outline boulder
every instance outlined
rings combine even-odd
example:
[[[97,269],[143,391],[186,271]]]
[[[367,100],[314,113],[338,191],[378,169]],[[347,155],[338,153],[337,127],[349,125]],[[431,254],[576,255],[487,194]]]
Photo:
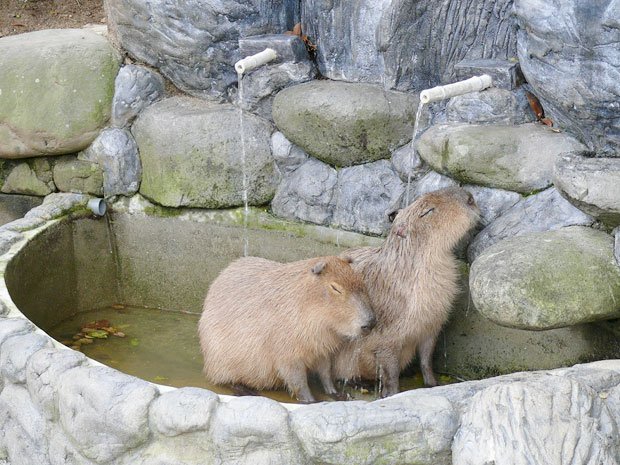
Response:
[[[463,122],[472,124],[483,123],[506,124],[521,124],[536,121],[536,117],[530,107],[524,90],[512,91],[493,87],[481,92],[473,92],[451,98],[448,102],[446,109],[447,122]]]
[[[539,232],[559,229],[564,227],[577,225],[588,226],[595,222],[593,218],[575,207],[562,197],[556,189],[552,188],[542,192],[522,199],[485,227],[474,239],[468,248],[468,258],[471,263],[486,248],[503,239],[533,232]]]
[[[317,60],[321,74],[332,79],[381,83],[387,88],[403,90],[419,90],[456,80],[455,65],[464,59],[495,58],[506,59],[516,56],[516,24],[512,14],[513,0],[470,0],[465,7],[460,3],[449,0],[424,0],[413,3],[404,0],[392,1],[365,0],[354,2],[327,2],[320,0],[309,0],[303,3],[302,20],[304,33],[319,46],[317,50]]]
[[[554,132],[543,124],[533,124],[515,125],[491,125],[447,124],[431,126],[418,140],[417,146],[420,156],[436,170],[449,175],[462,182],[515,191],[526,194],[549,187],[552,183],[553,167],[558,155],[566,152],[585,149],[577,140],[565,134]]]
[[[575,226],[552,231],[528,234],[503,240],[490,247],[477,257],[471,267],[470,286],[472,301],[479,312],[497,324],[520,329],[539,330],[556,328],[620,317],[620,272],[613,255],[613,238],[603,232],[584,227]]]
[[[1,189],[2,193],[13,194],[19,194],[37,196],[45,196],[57,190],[53,180],[53,174],[51,166],[48,159],[44,158],[39,158],[21,162],[9,162],[4,166],[4,170],[6,177]]]
[[[620,224],[620,159],[614,158],[598,158],[584,157],[577,153],[562,155],[556,162],[554,176],[554,185],[567,199],[581,210],[593,216],[612,227]]]
[[[101,168],[95,163],[78,159],[74,156],[64,156],[56,161],[53,168],[54,182],[59,191],[89,194],[99,196],[103,194],[103,174]]]
[[[416,181],[428,173],[429,169],[428,165],[421,159],[418,153],[414,149],[411,142],[395,150],[392,155],[391,159],[393,167],[400,177],[402,181],[409,182]]]
[[[249,2],[241,0],[191,0],[183,2],[145,2],[141,0],[106,0],[109,29],[122,48],[138,60],[155,67],[180,89],[196,97],[220,100],[226,97],[228,88],[237,84],[237,78],[233,64],[241,58],[238,46],[239,38],[261,34],[281,33],[291,29],[299,20],[300,3],[292,0],[271,0],[259,2]]]
[[[499,189],[495,189],[472,185],[467,185],[463,187],[472,194],[480,210],[480,222],[482,226],[487,226],[522,199],[518,193]]]
[[[418,98],[412,94],[385,91],[380,87],[367,84],[320,81],[314,81],[285,89],[276,95],[273,104],[273,119],[279,130],[291,141],[313,156],[324,162],[337,166],[349,166],[390,157],[390,151],[401,146],[411,139],[415,113],[418,106]]]
[[[211,103],[191,98],[174,97],[157,102],[144,111],[133,125],[132,131],[139,148],[142,165],[141,194],[159,204],[172,207],[220,208],[244,205],[244,185],[247,186],[247,198],[250,205],[262,205],[272,199],[279,180],[270,148],[271,125],[267,121],[250,114],[243,114],[243,125],[245,145],[245,160],[244,155],[239,111],[234,106]]]
[[[22,158],[36,156],[74,153],[87,147],[108,121],[114,88],[114,80],[120,65],[120,56],[105,38],[92,32],[76,29],[57,29],[40,31],[0,38],[0,158]]]
[[[620,226],[616,228],[615,228],[613,232],[614,238],[614,253],[617,264],[620,266]]]
[[[293,172],[308,160],[308,155],[301,149],[293,144],[279,131],[275,131],[271,138],[271,149],[277,166],[281,173],[288,174]]]
[[[111,126],[121,128],[128,127],[142,110],[161,98],[164,94],[164,80],[159,74],[143,66],[131,65],[126,65],[121,68],[116,77],[115,82],[115,89],[112,104]]]
[[[617,45],[620,40],[620,10],[616,0],[584,4],[578,0],[569,0],[561,2],[545,2],[537,0],[514,0],[514,9],[519,26],[518,43],[518,55],[521,67],[527,81],[541,101],[546,115],[552,119],[558,127],[568,130],[584,141],[602,157],[620,157],[620,88],[617,83],[620,70],[620,49]]]
[[[386,233],[391,225],[389,215],[399,209],[405,187],[388,160],[380,160],[376,162],[342,169],[338,174],[338,181],[335,192],[335,202],[332,225],[342,229],[355,231],[368,234],[380,235]]]

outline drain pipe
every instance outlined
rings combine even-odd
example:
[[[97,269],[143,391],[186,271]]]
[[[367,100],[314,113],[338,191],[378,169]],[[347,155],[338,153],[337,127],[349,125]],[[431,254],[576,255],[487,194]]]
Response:
[[[425,104],[464,94],[484,90],[492,85],[492,80],[491,76],[485,74],[480,76],[475,76],[471,78],[451,84],[439,86],[424,90],[420,94],[420,103]]]
[[[104,216],[107,210],[107,206],[105,200],[102,198],[93,198],[88,201],[87,206],[90,211],[97,216]]]
[[[277,58],[277,55],[274,49],[267,48],[264,50],[254,55],[248,56],[240,60],[235,63],[234,67],[238,75],[242,75]]]

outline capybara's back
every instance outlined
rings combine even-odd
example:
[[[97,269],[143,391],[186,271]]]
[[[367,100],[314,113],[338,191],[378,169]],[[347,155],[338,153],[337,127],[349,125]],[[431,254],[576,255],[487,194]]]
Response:
[[[207,294],[199,324],[199,336],[204,362],[204,374],[212,382],[219,384],[241,384],[257,389],[267,389],[285,385],[295,394],[303,398],[307,393],[298,394],[305,380],[300,381],[302,368],[304,377],[307,369],[315,369],[318,363],[334,352],[346,338],[357,338],[373,319],[362,277],[355,273],[348,262],[337,257],[324,257],[284,264],[257,257],[246,257],[234,261],[213,281]]]

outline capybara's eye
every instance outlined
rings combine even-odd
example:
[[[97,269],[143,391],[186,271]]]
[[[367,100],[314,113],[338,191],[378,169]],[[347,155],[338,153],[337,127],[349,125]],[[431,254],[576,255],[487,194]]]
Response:
[[[331,285],[330,283],[330,285],[333,291],[334,290],[336,293],[341,294],[342,294],[342,292],[336,285],[332,283]]]
[[[421,218],[433,212],[436,209],[433,207],[431,208],[430,208],[423,213],[419,216]]]

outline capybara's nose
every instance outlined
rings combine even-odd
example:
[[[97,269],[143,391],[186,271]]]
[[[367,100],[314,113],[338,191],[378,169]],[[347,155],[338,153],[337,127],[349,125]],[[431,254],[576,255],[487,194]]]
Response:
[[[376,319],[373,315],[368,321],[365,325],[361,327],[363,335],[365,335],[369,334],[372,329],[376,326]]]

